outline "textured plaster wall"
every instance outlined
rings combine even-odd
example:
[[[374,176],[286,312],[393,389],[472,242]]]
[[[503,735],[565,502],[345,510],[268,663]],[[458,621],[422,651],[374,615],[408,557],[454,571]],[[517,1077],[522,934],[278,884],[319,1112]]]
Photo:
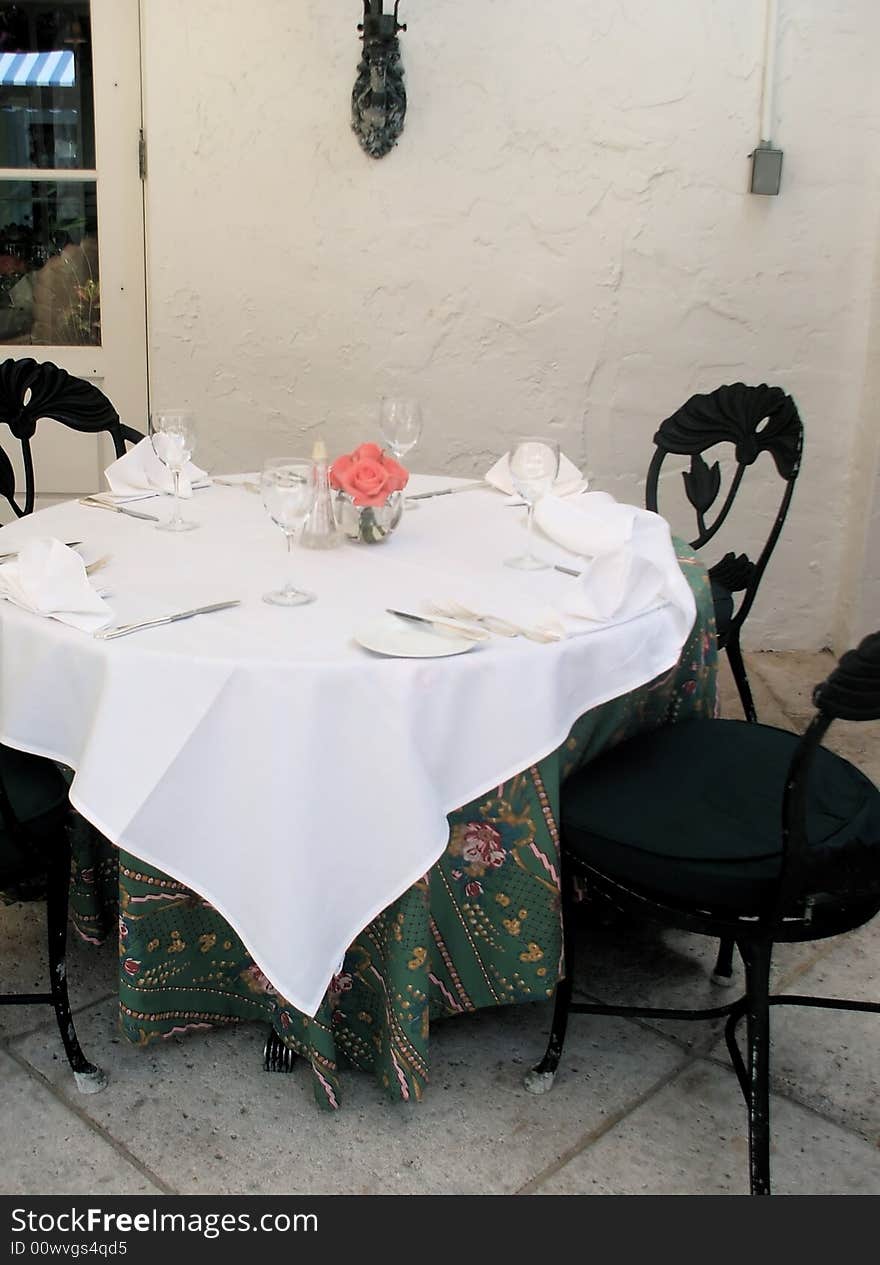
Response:
[[[864,636],[880,629],[880,241],[876,255],[861,413],[856,436],[845,526],[846,545],[842,562],[837,626],[834,647],[840,652],[855,644]]]
[[[852,534],[847,512],[858,456],[874,259],[880,228],[880,100],[872,72],[880,28],[876,0],[781,0],[775,141],[786,150],[781,198],[749,196],[747,156],[758,138],[765,0],[561,0],[552,6],[512,0],[402,0],[402,44],[410,106],[399,148],[379,162],[364,156],[349,128],[349,102],[357,61],[360,0],[251,0],[147,0],[144,10],[145,117],[148,142],[147,220],[152,402],[187,400],[202,417],[202,462],[215,470],[252,468],[271,452],[305,446],[321,431],[336,452],[374,435],[375,404],[383,392],[414,391],[423,401],[428,425],[414,465],[457,474],[481,473],[519,431],[554,431],[571,457],[592,469],[599,485],[638,502],[657,424],[692,392],[734,380],[779,382],[797,398],[807,430],[806,460],[788,523],[748,627],[752,645],[813,647],[829,643],[840,623],[841,567]],[[768,465],[746,503],[743,542],[752,549],[771,519],[778,488]]]

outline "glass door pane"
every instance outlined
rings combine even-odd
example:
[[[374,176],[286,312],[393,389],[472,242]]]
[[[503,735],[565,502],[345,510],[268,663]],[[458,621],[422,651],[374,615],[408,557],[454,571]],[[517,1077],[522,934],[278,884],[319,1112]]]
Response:
[[[0,179],[0,343],[66,346],[100,346],[101,335],[95,142],[90,0],[60,4],[47,0],[21,0],[0,9],[0,167],[5,173]]]

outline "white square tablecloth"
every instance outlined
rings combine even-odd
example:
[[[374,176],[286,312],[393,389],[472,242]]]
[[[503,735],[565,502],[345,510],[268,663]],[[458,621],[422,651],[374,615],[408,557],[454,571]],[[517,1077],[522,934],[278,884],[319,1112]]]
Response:
[[[120,623],[229,598],[243,599],[236,609],[106,642],[0,602],[0,740],[60,760],[76,770],[70,799],[110,840],[202,894],[232,924],[261,970],[296,1008],[313,1015],[347,946],[362,927],[431,868],[447,844],[446,815],[557,748],[579,715],[656,677],[675,663],[694,620],[694,601],[684,580],[680,597],[643,615],[547,645],[500,637],[454,658],[403,659],[375,656],[354,642],[354,631],[389,606],[414,611],[463,584],[485,594],[487,610],[516,583],[538,604],[554,603],[571,578],[554,571],[513,573],[502,562],[524,544],[524,512],[490,489],[422,501],[386,543],[296,553],[297,580],[319,595],[314,605],[286,610],[264,604],[260,595],[280,582],[286,564],[282,535],[247,488],[215,487],[197,492],[186,508],[202,529],[179,536],[155,531],[151,524],[68,502],[1,529],[0,552],[36,535],[82,540],[110,560],[101,577]],[[547,556],[577,567],[578,561],[547,541],[539,542]],[[452,480],[422,478],[411,489],[448,485]],[[166,497],[142,505],[169,514]]]

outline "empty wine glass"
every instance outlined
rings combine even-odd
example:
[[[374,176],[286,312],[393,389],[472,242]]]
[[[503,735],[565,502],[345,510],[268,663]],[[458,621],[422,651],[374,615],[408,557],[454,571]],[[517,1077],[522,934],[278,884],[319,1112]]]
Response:
[[[157,524],[158,529],[179,532],[195,529],[199,524],[183,518],[180,512],[179,484],[181,473],[190,459],[194,450],[196,436],[194,414],[185,410],[167,410],[151,415],[149,421],[149,433],[154,451],[159,460],[172,472],[174,492],[173,516],[166,522]]]
[[[382,439],[394,458],[398,461],[415,446],[421,436],[422,426],[422,413],[418,400],[408,397],[383,397],[380,402],[379,426]],[[419,501],[406,501],[407,510],[419,509]]]
[[[512,484],[528,506],[527,546],[524,555],[506,560],[506,565],[519,569],[532,570],[548,568],[551,564],[537,557],[533,551],[533,524],[535,503],[543,496],[550,492],[558,473],[560,455],[558,443],[538,437],[524,437],[517,442],[510,454],[509,467]]]
[[[419,402],[413,398],[385,397],[381,399],[379,423],[381,436],[394,457],[398,461],[415,446],[421,436],[422,426],[422,416]]]
[[[289,560],[291,558],[295,534],[301,528],[314,504],[317,489],[314,461],[302,458],[274,458],[265,461],[260,481],[264,505],[269,515],[285,535]],[[297,588],[290,573],[283,588],[264,594],[263,600],[271,604],[285,606],[298,606],[314,601],[315,594]]]

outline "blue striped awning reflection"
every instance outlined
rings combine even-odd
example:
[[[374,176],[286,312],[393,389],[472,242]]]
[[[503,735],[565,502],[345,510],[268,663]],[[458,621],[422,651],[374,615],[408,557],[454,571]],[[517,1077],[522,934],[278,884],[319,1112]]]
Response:
[[[0,86],[38,86],[71,87],[75,86],[75,72],[74,55],[72,51],[46,51],[48,52],[0,53]]]

